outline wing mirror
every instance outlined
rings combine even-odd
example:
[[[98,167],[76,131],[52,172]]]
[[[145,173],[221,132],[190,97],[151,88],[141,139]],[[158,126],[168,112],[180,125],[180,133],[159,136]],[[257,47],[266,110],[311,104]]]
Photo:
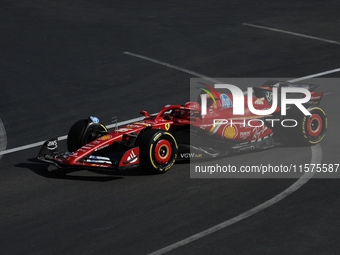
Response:
[[[140,110],[140,114],[144,116],[145,117],[149,117],[149,115],[147,111],[142,110],[141,112]]]

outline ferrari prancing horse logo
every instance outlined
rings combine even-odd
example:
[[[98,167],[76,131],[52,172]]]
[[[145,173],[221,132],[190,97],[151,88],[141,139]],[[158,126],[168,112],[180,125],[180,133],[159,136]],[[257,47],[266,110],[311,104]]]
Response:
[[[165,126],[166,131],[168,131],[170,127],[170,123],[166,123]]]

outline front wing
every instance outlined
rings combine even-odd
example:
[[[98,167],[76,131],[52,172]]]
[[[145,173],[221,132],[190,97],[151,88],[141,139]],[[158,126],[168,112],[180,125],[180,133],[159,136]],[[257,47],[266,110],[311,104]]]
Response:
[[[112,170],[116,170],[121,169],[138,166],[139,164],[139,147],[135,147],[128,150],[115,155],[119,155],[118,159],[110,157],[104,155],[100,156],[96,155],[89,155],[79,160],[75,163],[69,163],[69,159],[72,154],[71,152],[60,153],[58,150],[59,145],[58,138],[54,136],[54,138],[47,140],[42,146],[38,155],[38,160],[52,164],[59,168],[104,168]]]

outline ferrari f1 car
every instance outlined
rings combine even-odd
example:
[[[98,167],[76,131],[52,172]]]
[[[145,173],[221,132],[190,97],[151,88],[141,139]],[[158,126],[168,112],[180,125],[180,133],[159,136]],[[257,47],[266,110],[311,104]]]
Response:
[[[247,95],[252,98],[253,105],[258,110],[270,108],[272,103],[272,94],[273,88],[277,87],[279,93],[283,87],[302,87],[308,89],[311,94],[310,100],[303,105],[311,114],[306,116],[294,105],[288,105],[285,116],[281,115],[281,110],[278,105],[274,112],[268,115],[255,115],[250,112],[246,98],[244,105],[244,116],[233,115],[233,95],[219,93],[209,85],[204,84],[206,88],[202,88],[197,102],[189,102],[183,105],[165,105],[157,115],[151,115],[145,111],[139,112],[144,116],[142,120],[110,131],[95,117],[91,117],[77,121],[71,128],[68,134],[67,141],[68,152],[58,153],[58,138],[53,138],[45,142],[38,155],[39,160],[53,164],[61,168],[73,167],[86,168],[98,168],[110,170],[127,168],[137,166],[151,173],[163,173],[169,170],[177,160],[200,159],[225,156],[234,153],[257,149],[265,149],[287,143],[302,145],[314,145],[318,143],[324,138],[327,128],[327,118],[325,112],[318,106],[324,93],[313,92],[318,85],[304,84],[293,84],[286,82],[268,82],[261,87],[254,88],[254,95]],[[205,94],[206,102],[203,106],[201,98]],[[302,93],[296,93],[295,97],[304,97]],[[204,107],[206,114],[202,115],[202,107]]]

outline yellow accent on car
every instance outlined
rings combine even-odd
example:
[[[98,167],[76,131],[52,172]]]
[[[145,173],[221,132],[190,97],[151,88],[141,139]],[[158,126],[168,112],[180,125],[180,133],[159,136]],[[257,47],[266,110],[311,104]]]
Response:
[[[107,131],[106,127],[102,124],[100,125],[105,129],[103,130]]]
[[[227,139],[233,139],[235,137],[236,133],[235,127],[233,126],[228,126],[225,130],[223,135],[225,135],[223,136]]]
[[[150,156],[150,160],[155,169],[157,169],[157,168],[153,162],[152,152],[153,144],[151,144],[150,149],[150,154],[149,152]]]
[[[166,134],[167,134],[172,137],[175,143],[176,148],[178,148],[176,140],[170,133],[166,132],[163,133]]]
[[[163,134],[160,133],[152,140],[155,141]]]

